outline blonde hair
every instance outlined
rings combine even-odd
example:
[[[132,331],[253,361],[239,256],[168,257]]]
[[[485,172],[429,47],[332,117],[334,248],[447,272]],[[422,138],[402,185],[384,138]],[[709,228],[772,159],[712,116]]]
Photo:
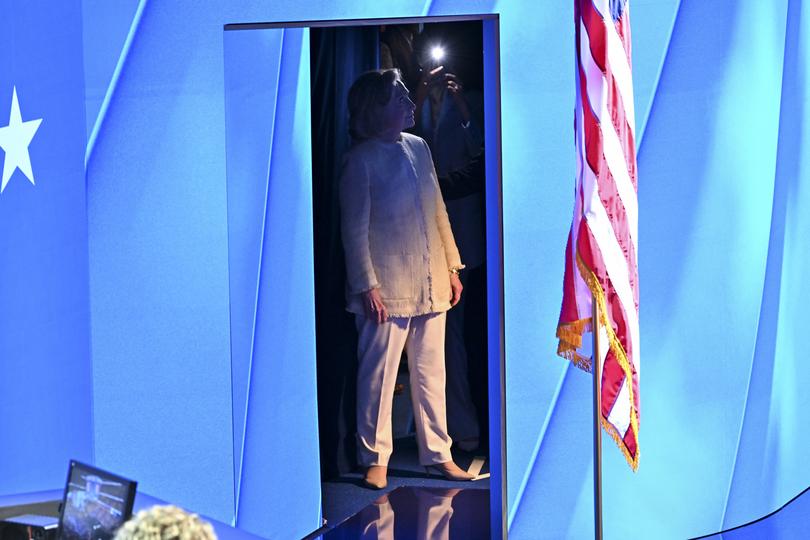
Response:
[[[124,524],[116,533],[115,540],[218,540],[212,526],[197,515],[189,513],[173,505],[165,506],[154,506],[146,510],[142,510]]]
[[[391,97],[395,83],[402,80],[399,69],[386,69],[366,72],[356,79],[349,90],[347,102],[349,115],[349,133],[356,142],[375,137],[381,130],[381,120],[380,109],[387,105]]]

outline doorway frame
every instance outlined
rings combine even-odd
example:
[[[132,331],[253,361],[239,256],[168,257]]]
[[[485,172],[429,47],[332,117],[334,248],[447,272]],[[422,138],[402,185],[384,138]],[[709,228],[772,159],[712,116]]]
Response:
[[[486,292],[488,405],[490,477],[490,538],[506,540],[508,531],[505,372],[506,357],[504,303],[503,200],[501,108],[499,15],[495,13],[476,14],[356,19],[345,19],[225,24],[224,31],[300,28],[314,28],[374,26],[422,23],[443,23],[469,21],[482,21],[483,32],[485,155],[486,262],[487,269]],[[309,70],[309,61],[304,69]]]

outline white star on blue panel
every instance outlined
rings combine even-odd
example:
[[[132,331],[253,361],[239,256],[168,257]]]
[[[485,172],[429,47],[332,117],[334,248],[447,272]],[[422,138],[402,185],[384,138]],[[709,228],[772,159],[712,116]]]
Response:
[[[0,194],[4,191],[14,172],[18,169],[26,176],[31,183],[35,185],[28,147],[42,122],[42,118],[28,121],[22,121],[16,89],[14,86],[13,91],[9,123],[6,127],[0,127],[0,148],[4,149],[5,155],[2,176],[2,184],[0,184]]]

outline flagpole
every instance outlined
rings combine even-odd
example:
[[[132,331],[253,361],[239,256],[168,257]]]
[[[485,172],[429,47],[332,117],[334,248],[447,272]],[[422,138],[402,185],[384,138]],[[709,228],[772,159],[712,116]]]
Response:
[[[594,498],[595,540],[602,540],[602,488],[601,467],[602,463],[601,448],[601,374],[599,333],[599,310],[596,296],[592,294],[592,330],[593,340],[592,361],[593,383],[593,448],[594,470]]]

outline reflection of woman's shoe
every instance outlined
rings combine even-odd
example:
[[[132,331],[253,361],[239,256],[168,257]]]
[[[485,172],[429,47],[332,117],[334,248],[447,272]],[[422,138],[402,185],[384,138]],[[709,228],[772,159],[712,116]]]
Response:
[[[367,468],[364,478],[364,484],[368,487],[374,489],[384,489],[387,485],[387,466],[373,465]]]
[[[469,473],[463,470],[451,460],[447,462],[438,464],[430,465],[425,467],[428,477],[432,473],[437,473],[443,476],[448,480],[459,481],[469,481],[474,479],[475,475]]]

